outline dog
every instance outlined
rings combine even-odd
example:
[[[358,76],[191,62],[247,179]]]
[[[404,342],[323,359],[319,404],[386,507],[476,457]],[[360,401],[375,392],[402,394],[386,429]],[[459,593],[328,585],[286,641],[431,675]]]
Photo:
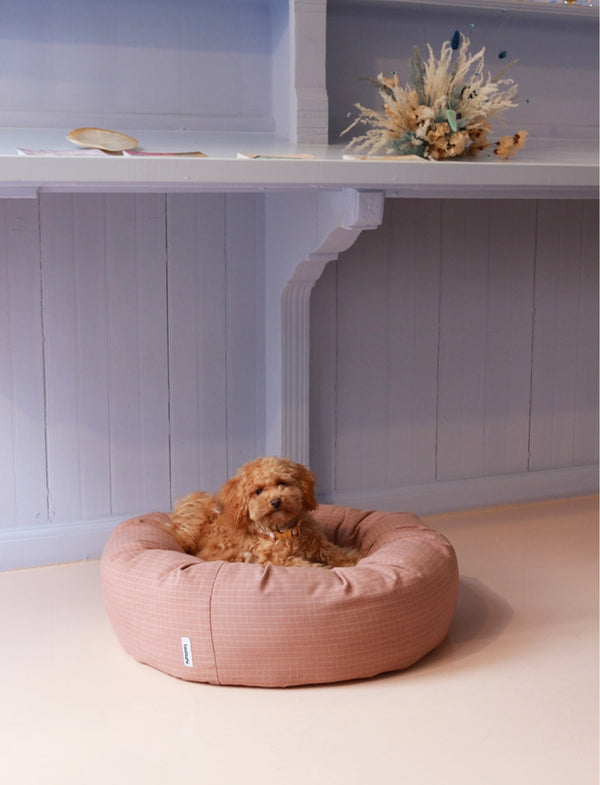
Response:
[[[257,459],[243,466],[236,475],[227,481],[216,496],[201,492],[194,492],[177,502],[172,513],[171,531],[185,551],[208,561],[218,560],[288,566],[304,566],[329,568],[355,565],[361,556],[357,550],[337,546],[326,537],[310,513],[318,506],[315,494],[315,478],[312,472],[301,464],[275,457]]]

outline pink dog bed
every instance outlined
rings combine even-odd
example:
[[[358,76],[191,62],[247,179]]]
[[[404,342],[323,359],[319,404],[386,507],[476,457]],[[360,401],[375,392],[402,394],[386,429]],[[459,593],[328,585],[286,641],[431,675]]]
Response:
[[[458,573],[455,551],[443,535],[425,526],[416,516],[406,513],[366,512],[343,507],[321,506],[314,515],[335,543],[357,547],[364,555],[358,566],[328,569],[204,561],[183,552],[173,537],[159,525],[170,520],[167,514],[155,513],[123,522],[112,532],[101,560],[101,580],[107,611],[116,634],[125,650],[137,660],[181,679],[218,684],[278,687],[364,678],[410,666],[442,642],[451,623],[457,599]]]

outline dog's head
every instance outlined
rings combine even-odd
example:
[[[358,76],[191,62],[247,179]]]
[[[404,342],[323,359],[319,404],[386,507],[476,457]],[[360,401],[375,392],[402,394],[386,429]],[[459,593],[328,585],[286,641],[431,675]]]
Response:
[[[284,531],[299,525],[302,514],[316,508],[317,502],[315,495],[315,477],[305,466],[288,460],[274,457],[256,459],[242,467],[235,476],[224,485],[219,494],[219,500],[225,514],[232,518],[240,528],[267,532]]]

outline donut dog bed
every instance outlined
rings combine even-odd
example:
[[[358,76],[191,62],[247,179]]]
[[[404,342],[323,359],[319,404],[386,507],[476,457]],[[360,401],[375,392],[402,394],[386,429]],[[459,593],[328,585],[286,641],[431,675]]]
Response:
[[[101,559],[101,582],[107,612],[116,635],[125,650],[138,661],[185,680],[218,684],[274,687],[335,682],[361,678],[409,667],[441,643],[447,632],[457,603],[458,573],[455,551],[444,536],[426,526],[413,514],[372,512],[322,505],[313,515],[333,541],[358,548],[364,556],[356,566],[330,569],[293,567],[202,560],[183,552],[173,536],[160,525],[170,521],[166,513],[153,513],[121,523],[111,534]]]

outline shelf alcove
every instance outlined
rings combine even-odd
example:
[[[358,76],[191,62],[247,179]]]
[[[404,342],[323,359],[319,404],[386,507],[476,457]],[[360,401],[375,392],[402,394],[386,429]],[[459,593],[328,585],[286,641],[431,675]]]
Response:
[[[85,0],[84,7],[69,0],[45,4],[24,0],[6,10],[0,37],[0,336],[0,421],[6,437],[1,448],[0,535],[3,567],[72,559],[97,554],[113,525],[127,515],[171,504],[172,498],[194,487],[214,488],[242,462],[261,452],[283,452],[303,461],[311,460],[311,391],[323,381],[311,356],[311,295],[329,261],[344,267],[362,235],[377,247],[387,230],[381,228],[386,203],[399,211],[438,200],[501,200],[564,204],[597,199],[597,8],[515,0],[485,2],[312,0],[174,0]],[[437,46],[456,29],[467,31],[476,47],[485,44],[492,56],[501,47],[520,60],[513,73],[524,100],[508,123],[532,131],[525,151],[507,163],[486,156],[466,162],[345,162],[339,136],[355,101],[376,103],[363,78],[387,69],[404,70],[414,44]],[[17,148],[67,151],[66,132],[85,125],[112,127],[135,136],[147,152],[203,150],[207,159],[17,155]],[[237,152],[268,154],[310,153],[312,160],[237,160]],[[335,484],[328,483],[328,464],[316,456],[324,475],[324,491],[335,497]],[[370,250],[362,261],[377,276]],[[331,404],[318,402],[318,417]],[[414,236],[426,229],[421,217]]]

